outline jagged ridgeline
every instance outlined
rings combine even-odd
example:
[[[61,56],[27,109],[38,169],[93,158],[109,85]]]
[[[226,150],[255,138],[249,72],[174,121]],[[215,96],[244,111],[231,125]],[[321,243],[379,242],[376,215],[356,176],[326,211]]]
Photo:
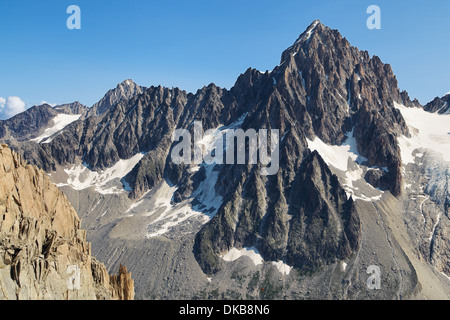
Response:
[[[63,193],[51,183],[46,174],[35,166],[29,165],[17,154],[5,145],[0,145],[0,300],[8,299],[29,300],[44,299],[48,300],[83,299],[115,299],[128,300],[134,298],[134,283],[125,266],[121,267],[118,275],[109,275],[104,265],[91,256],[91,244],[86,241],[86,231],[80,228],[80,221],[75,211]]]
[[[191,165],[176,165],[171,161],[172,133],[179,128],[191,130],[193,121],[201,121],[205,130],[236,124],[243,129],[278,129],[280,133],[280,169],[276,175],[264,176],[259,174],[260,165],[216,165],[213,171],[217,173],[217,181],[212,188],[223,199],[211,220],[200,229],[195,238],[194,254],[203,271],[209,274],[219,271],[223,262],[220,256],[230,248],[256,247],[266,261],[282,261],[296,268],[315,271],[325,265],[350,256],[359,246],[361,235],[360,217],[343,184],[331,170],[321,154],[312,150],[310,141],[321,141],[326,144],[337,146],[353,138],[355,151],[361,156],[366,167],[383,169],[370,171],[365,179],[374,187],[399,197],[402,191],[401,155],[397,140],[400,135],[408,136],[408,129],[400,111],[394,107],[394,101],[410,107],[419,103],[410,100],[407,93],[399,91],[396,79],[389,65],[383,64],[379,58],[353,47],[338,33],[315,20],[292,46],[283,52],[280,64],[271,71],[261,72],[250,68],[239,77],[230,91],[211,84],[192,94],[176,88],[151,87],[143,88],[128,80],[109,92],[99,103],[50,139],[40,143],[10,139],[10,143],[29,161],[48,171],[82,162],[90,170],[106,170],[122,159],[137,159],[136,165],[121,180],[131,199],[138,199],[165,180],[178,187],[171,202],[178,203],[196,196],[196,189],[207,177],[204,167],[194,171]],[[2,129],[7,140],[8,125],[4,122]]]

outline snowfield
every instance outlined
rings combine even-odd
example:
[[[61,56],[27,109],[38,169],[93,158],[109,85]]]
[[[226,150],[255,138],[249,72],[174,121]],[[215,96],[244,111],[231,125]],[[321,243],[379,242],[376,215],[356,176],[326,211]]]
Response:
[[[43,143],[47,143],[51,142],[51,139],[47,139],[63,129],[68,125],[75,121],[76,121],[82,116],[80,115],[75,115],[59,114],[52,120],[54,124],[50,127],[46,129],[45,130],[41,135],[33,139],[30,140],[34,142],[40,143],[44,141]]]
[[[106,185],[115,180],[120,180],[128,174],[140,161],[144,157],[145,153],[138,153],[131,158],[126,160],[121,159],[113,166],[101,172],[93,171],[88,168],[85,164],[76,165],[69,169],[63,169],[68,176],[67,182],[57,184],[58,187],[63,186],[69,186],[76,190],[83,190],[91,187],[95,187],[95,190],[100,193],[105,194],[119,193],[124,191],[124,189],[120,189],[116,187],[109,187]]]
[[[243,249],[232,248],[225,254],[222,257],[223,260],[229,262],[235,261],[244,256],[249,257],[256,266],[263,264],[264,260],[260,254],[256,247],[251,247],[247,248],[241,248]],[[285,275],[289,275],[289,274],[292,269],[293,268],[282,261],[271,261],[271,264],[277,268],[279,272]]]
[[[328,165],[330,165],[342,171],[347,171],[349,158],[354,162],[361,163],[368,160],[359,154],[357,150],[356,143],[353,133],[353,131],[351,131],[346,141],[340,146],[332,145],[327,144],[317,137],[313,140],[309,140],[307,137],[308,146],[311,151],[317,151]]]
[[[410,130],[411,137],[410,138],[403,136],[398,138],[401,151],[402,160],[403,164],[414,163],[414,158],[413,154],[414,150],[427,149],[442,155],[444,161],[450,162],[450,114],[441,115],[436,113],[431,113],[419,108],[408,108],[394,102],[395,107],[400,111]]]
[[[337,174],[346,192],[348,197],[352,197],[354,200],[359,199],[365,201],[375,201],[381,199],[383,192],[380,190],[374,188],[364,180],[364,172],[362,163],[368,160],[358,153],[356,141],[352,130],[348,135],[347,139],[341,146],[327,144],[317,137],[313,140],[306,139],[308,144],[308,148],[312,151],[317,151],[321,156],[325,162],[335,174]],[[366,191],[370,192],[370,195],[364,194],[364,191],[359,189],[358,184],[361,186],[362,182],[365,187]],[[336,172],[337,171],[332,169],[334,168],[343,173]],[[387,170],[385,168],[380,169]]]

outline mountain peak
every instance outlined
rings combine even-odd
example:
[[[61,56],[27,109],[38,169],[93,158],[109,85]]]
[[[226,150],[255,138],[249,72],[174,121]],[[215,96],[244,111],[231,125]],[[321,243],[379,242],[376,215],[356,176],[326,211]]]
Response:
[[[137,86],[137,84],[131,79],[127,79],[123,81],[117,85],[117,88],[121,86]]]
[[[299,37],[296,41],[295,44],[296,44],[302,41],[308,41],[313,34],[318,31],[323,31],[326,27],[319,21],[321,20],[314,20],[307,28]]]
[[[143,87],[137,85],[134,81],[130,79],[126,79],[120,83],[113,89],[109,90],[101,100],[92,106],[90,113],[92,115],[101,116],[115,104],[123,99],[127,100],[138,94],[143,93]]]
[[[323,44],[323,47],[326,48],[331,49],[337,46],[346,46],[350,47],[349,43],[344,39],[345,44],[341,42],[343,38],[340,33],[336,30],[331,29],[320,22],[320,20],[314,20],[307,28],[297,39],[292,46],[288,47],[282,54],[281,63],[286,61],[286,59],[290,60],[289,56],[294,55],[294,56],[300,51],[311,51],[309,50],[317,51],[318,45]]]

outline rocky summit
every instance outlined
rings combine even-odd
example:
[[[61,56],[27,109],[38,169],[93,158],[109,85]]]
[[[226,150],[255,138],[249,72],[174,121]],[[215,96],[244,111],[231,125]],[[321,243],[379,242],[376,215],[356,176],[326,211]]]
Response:
[[[46,171],[50,178],[64,193],[80,216],[95,255],[110,271],[126,264],[135,276],[136,296],[140,299],[220,298],[243,299],[369,299],[448,298],[450,294],[449,272],[448,152],[449,148],[447,96],[423,106],[399,88],[391,66],[351,45],[341,34],[316,20],[282,53],[280,64],[270,71],[246,70],[229,90],[210,83],[194,93],[159,86],[141,87],[129,79],[121,83],[90,108],[41,106],[2,123],[3,140],[28,161]],[[176,129],[184,129],[193,136],[196,122],[201,122],[204,132],[201,142],[206,153],[223,155],[211,142],[218,135],[240,129],[246,132],[272,129],[279,131],[279,169],[274,175],[261,175],[262,164],[174,163],[171,157],[175,144],[173,137]],[[379,266],[383,285],[379,291],[367,288],[367,271],[370,266]],[[18,121],[32,121],[34,116],[37,124],[24,131],[16,130]],[[248,142],[245,153],[249,153],[251,147]]]

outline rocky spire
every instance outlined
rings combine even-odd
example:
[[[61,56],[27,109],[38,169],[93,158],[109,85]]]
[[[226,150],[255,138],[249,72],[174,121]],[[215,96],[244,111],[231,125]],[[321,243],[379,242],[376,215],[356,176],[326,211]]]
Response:
[[[94,115],[97,116],[101,116],[105,114],[108,110],[122,99],[127,100],[138,94],[142,93],[143,88],[138,85],[131,79],[127,79],[117,85],[116,88],[109,90],[105,95],[99,102],[95,103],[89,111],[88,116]]]

